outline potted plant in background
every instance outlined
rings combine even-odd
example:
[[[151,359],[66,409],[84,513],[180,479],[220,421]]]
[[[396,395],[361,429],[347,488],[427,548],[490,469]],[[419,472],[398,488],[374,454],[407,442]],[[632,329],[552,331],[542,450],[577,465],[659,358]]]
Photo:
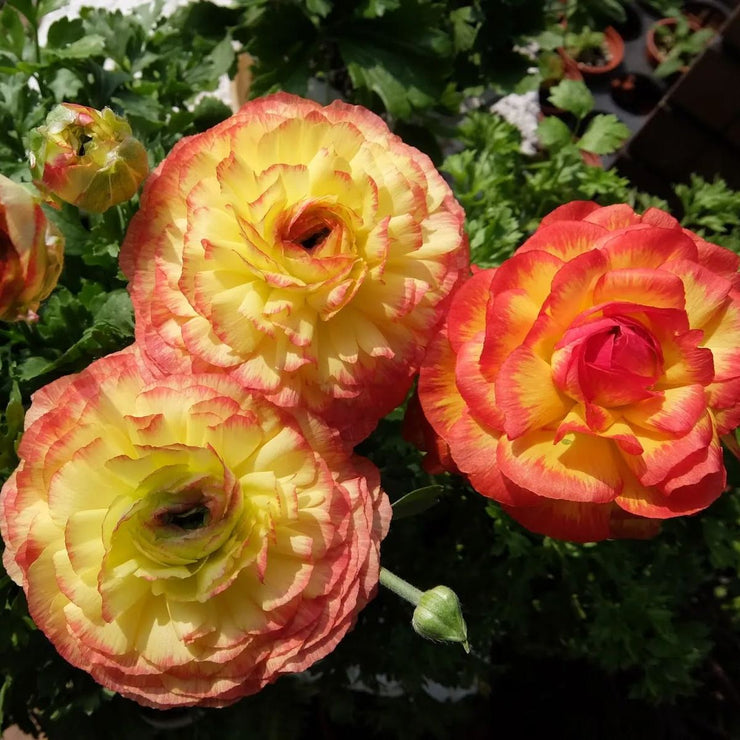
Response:
[[[716,3],[710,2],[707,0],[693,0],[695,1],[685,3],[682,8],[683,13],[691,20],[697,23],[700,28],[711,28],[718,32],[728,17],[728,11],[723,7]]]
[[[659,77],[666,77],[679,72],[685,72],[693,59],[703,51],[715,34],[715,30],[710,27],[700,28],[696,22],[681,14],[674,16],[660,19],[649,29],[646,39],[648,57],[656,66],[655,75]]]
[[[588,75],[605,74],[612,71],[622,62],[624,55],[624,42],[620,34],[612,27],[608,27],[603,31],[595,31],[588,27],[583,27],[580,32],[566,31],[561,52],[564,55],[574,60],[579,70],[584,74]]]

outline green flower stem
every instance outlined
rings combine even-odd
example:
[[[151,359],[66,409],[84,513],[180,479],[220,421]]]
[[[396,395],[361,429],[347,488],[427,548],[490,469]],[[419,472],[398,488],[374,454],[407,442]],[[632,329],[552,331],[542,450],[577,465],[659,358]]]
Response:
[[[381,567],[379,579],[381,584],[397,595],[411,603],[412,605],[417,606],[421,598],[423,592],[385,568]]]

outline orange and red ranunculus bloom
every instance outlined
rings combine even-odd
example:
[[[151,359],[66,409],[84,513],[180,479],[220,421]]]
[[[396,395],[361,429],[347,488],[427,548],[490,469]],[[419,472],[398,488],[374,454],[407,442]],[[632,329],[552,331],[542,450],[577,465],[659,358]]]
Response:
[[[44,125],[33,130],[30,136],[30,159],[35,185],[54,202],[62,201],[92,212],[101,213],[113,206],[131,199],[149,172],[148,156],[144,146],[133,135],[129,123],[108,108],[100,110],[78,104],[62,103],[54,108],[48,115]]]
[[[653,208],[640,217],[626,205],[602,207],[586,202],[575,202],[556,209],[514,255],[497,268],[477,272],[455,295],[442,334],[434,341],[420,373],[419,398],[429,421],[448,448],[457,467],[480,493],[502,503],[505,510],[530,530],[564,539],[589,542],[610,537],[651,536],[664,518],[696,513],[711,504],[726,488],[720,438],[740,423],[740,299],[739,257],[684,229],[668,214]]]
[[[285,93],[249,102],[237,114],[206,132],[180,141],[146,183],[140,211],[134,216],[121,251],[121,266],[128,278],[135,311],[137,339],[162,372],[224,371],[284,407],[303,406],[321,415],[353,442],[365,438],[380,418],[403,400],[421,361],[426,345],[441,321],[451,289],[469,270],[463,211],[428,158],[393,135],[379,117],[360,107],[335,102],[326,107]]]
[[[39,198],[31,194],[26,188],[0,174],[0,321],[33,321],[38,318],[36,312],[40,304],[56,286],[63,264],[64,239],[58,229],[48,221],[41,207]]]
[[[65,658],[108,687],[143,704],[161,708],[191,705],[224,706],[263,687],[285,673],[303,670],[334,649],[376,589],[379,575],[379,544],[387,530],[391,510],[375,467],[365,459],[348,455],[334,431],[307,413],[292,414],[249,392],[227,375],[174,375],[153,380],[132,348],[95,362],[80,374],[60,379],[35,393],[18,453],[22,462],[0,492],[0,529],[6,545],[3,562],[9,574],[26,592],[31,616]]]

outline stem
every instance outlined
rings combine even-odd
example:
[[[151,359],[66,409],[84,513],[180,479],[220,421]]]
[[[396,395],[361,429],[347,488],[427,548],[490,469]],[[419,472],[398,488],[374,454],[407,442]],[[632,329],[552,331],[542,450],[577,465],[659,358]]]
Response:
[[[380,583],[394,593],[409,602],[415,606],[418,604],[423,592],[416,588],[406,581],[391,572],[385,568],[381,567],[380,572]]]
[[[33,32],[33,36],[32,40],[34,45],[35,60],[38,65],[41,61],[41,49],[39,40],[38,25],[38,17],[35,17],[29,24],[31,27]]]

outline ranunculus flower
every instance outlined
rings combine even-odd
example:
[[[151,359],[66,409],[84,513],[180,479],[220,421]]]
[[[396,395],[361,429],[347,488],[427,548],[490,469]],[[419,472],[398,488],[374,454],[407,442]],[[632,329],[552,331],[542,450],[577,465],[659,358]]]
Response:
[[[44,125],[32,131],[30,141],[32,170],[35,183],[40,190],[62,201],[92,212],[102,213],[112,206],[130,199],[136,192],[148,173],[148,156],[143,146],[133,135],[129,123],[107,107],[101,111],[77,104],[63,103],[54,108],[48,115]]]
[[[363,108],[335,102],[326,107],[283,93],[247,103],[238,113],[207,132],[180,141],[144,186],[141,208],[132,221],[121,251],[121,267],[131,281],[137,340],[163,372],[231,372],[243,385],[263,393],[282,407],[305,406],[321,415],[354,442],[367,435],[383,415],[402,401],[419,366],[426,345],[440,321],[451,289],[468,269],[468,245],[463,232],[463,211],[428,158],[390,133],[384,121]]]
[[[39,201],[27,189],[0,174],[0,321],[37,320],[36,309],[55,287],[63,265],[64,238],[58,229],[46,219]]]
[[[58,380],[35,393],[18,452],[21,463],[0,492],[0,529],[6,544],[4,563],[10,576],[25,589],[32,618],[69,662],[87,671],[102,684],[145,705],[163,708],[184,705],[224,706],[289,672],[301,671],[332,650],[375,591],[379,575],[378,550],[391,514],[376,468],[365,459],[349,456],[333,431],[306,413],[292,414],[247,391],[227,375],[175,375],[154,380],[132,348],[97,361],[79,374]]]
[[[479,492],[500,502],[515,519],[536,532],[578,541],[654,534],[661,519],[700,512],[721,494],[726,483],[719,438],[740,423],[740,281],[737,256],[683,229],[670,215],[653,208],[640,217],[625,205],[600,207],[593,203],[575,202],[554,210],[515,255],[497,268],[478,272],[455,294],[443,333],[434,341],[420,373],[419,396],[428,420],[448,447],[458,468]]]

